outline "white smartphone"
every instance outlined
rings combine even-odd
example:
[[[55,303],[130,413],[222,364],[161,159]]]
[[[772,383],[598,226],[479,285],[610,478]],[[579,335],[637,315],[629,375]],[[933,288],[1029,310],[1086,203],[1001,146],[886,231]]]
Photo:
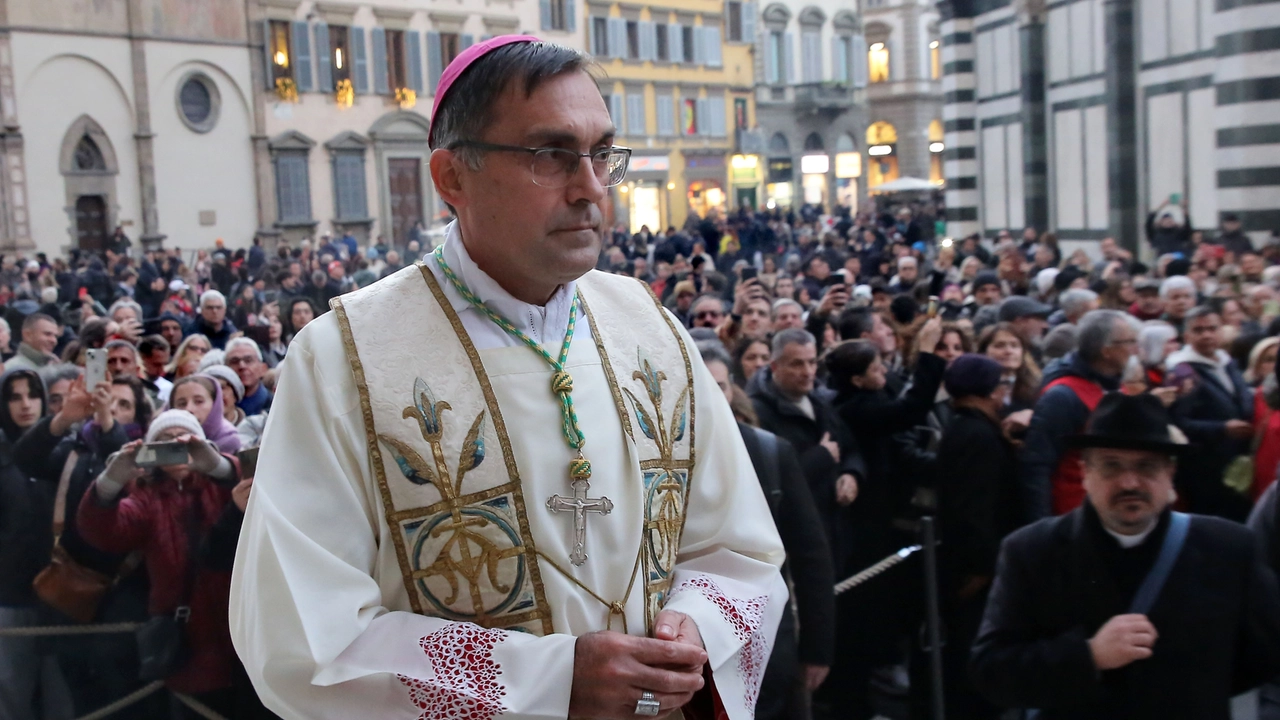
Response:
[[[98,384],[107,381],[107,351],[103,349],[87,349],[86,354],[85,377],[85,387],[91,394]]]

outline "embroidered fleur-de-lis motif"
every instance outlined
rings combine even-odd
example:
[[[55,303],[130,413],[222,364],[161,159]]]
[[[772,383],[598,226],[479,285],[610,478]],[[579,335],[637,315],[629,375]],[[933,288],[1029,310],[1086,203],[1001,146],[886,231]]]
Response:
[[[426,382],[419,378],[414,382],[414,404],[404,409],[402,416],[407,419],[414,419],[418,422],[423,438],[431,448],[431,463],[410,445],[382,433],[377,436],[387,446],[400,471],[410,482],[420,485],[430,484],[436,487],[444,499],[453,499],[461,495],[461,487],[464,476],[482,464],[485,457],[485,444],[483,436],[485,425],[485,410],[481,411],[476,417],[461,447],[456,474],[451,473],[445,458],[442,440],[444,410],[453,410],[447,401],[439,400]]]
[[[677,399],[668,424],[663,415],[663,384],[667,379],[665,372],[656,369],[645,352],[637,349],[637,362],[640,368],[633,373],[632,378],[641,382],[652,405],[652,413],[629,388],[623,388],[636,416],[636,420],[643,434],[657,445],[662,459],[669,462],[674,455],[675,444],[682,440],[687,430],[689,387],[683,388]]]

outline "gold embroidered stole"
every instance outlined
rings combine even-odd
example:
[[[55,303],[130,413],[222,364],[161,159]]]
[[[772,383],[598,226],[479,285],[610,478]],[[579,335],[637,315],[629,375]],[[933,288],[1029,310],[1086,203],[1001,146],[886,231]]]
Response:
[[[332,302],[359,392],[370,460],[412,609],[417,613],[540,635],[552,632],[552,613],[545,596],[519,472],[503,417],[480,357],[432,272],[420,263]],[[641,460],[638,472],[644,483],[644,535],[639,541],[647,631],[665,601],[680,540],[693,461],[694,408],[690,360],[672,322],[643,283],[593,271],[578,281],[586,312],[623,427]]]

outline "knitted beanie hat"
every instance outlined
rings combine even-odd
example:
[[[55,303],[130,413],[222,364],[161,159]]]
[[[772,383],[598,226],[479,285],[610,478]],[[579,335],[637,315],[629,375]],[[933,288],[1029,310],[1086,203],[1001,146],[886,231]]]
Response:
[[[245,389],[243,384],[236,372],[226,365],[214,365],[203,369],[199,373],[206,375],[225,381],[230,385],[234,392],[235,399],[237,403],[244,399]]]
[[[204,440],[206,436],[200,423],[193,414],[185,410],[171,409],[161,413],[153,419],[146,433],[145,442],[150,443],[155,442],[156,438],[162,431],[177,427],[189,434]]]

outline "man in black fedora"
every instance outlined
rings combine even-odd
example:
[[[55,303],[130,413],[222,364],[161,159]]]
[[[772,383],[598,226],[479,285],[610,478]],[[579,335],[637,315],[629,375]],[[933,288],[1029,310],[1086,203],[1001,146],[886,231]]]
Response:
[[[1275,676],[1280,669],[1280,595],[1273,572],[1264,565],[1249,530],[1227,520],[1172,512],[1173,476],[1178,458],[1190,451],[1171,437],[1168,414],[1155,396],[1108,394],[1100,401],[1083,433],[1070,440],[1081,451],[1086,501],[1070,514],[1042,520],[1009,536],[1002,544],[995,578],[970,663],[977,688],[1001,706],[1039,709],[1043,719],[1230,718],[1230,697]]]

